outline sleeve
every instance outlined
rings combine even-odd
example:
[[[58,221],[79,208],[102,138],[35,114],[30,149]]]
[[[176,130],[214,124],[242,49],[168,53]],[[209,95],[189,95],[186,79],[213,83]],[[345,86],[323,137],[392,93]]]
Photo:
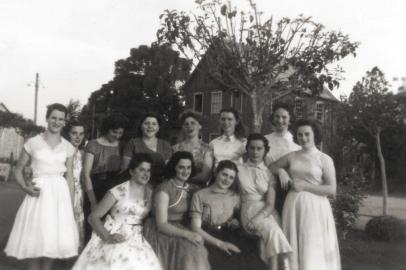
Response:
[[[72,144],[67,141],[65,141],[67,156],[68,158],[73,156],[75,149],[72,145]]]
[[[90,140],[92,141],[89,141],[84,150],[85,153],[89,153],[95,155],[97,154],[97,150],[96,141],[94,140]]]
[[[123,152],[123,156],[128,157],[132,157],[133,155],[134,143],[134,139],[131,139],[125,146]]]
[[[199,195],[199,193],[195,193],[192,198],[191,202],[190,211],[190,216],[193,217],[199,217],[201,218],[203,211],[203,209],[201,199]]]
[[[34,143],[33,138],[31,138],[23,145],[25,146],[23,146],[26,152],[31,156],[33,152],[33,147],[34,149],[33,145]]]
[[[121,184],[109,190],[109,191],[117,201],[119,200],[125,195],[127,186],[126,183],[128,182]]]

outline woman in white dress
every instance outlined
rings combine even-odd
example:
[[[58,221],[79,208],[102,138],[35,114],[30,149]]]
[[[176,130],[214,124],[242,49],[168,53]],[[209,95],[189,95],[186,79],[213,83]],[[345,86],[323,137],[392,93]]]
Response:
[[[48,127],[45,132],[30,139],[26,142],[16,167],[15,174],[16,181],[27,194],[18,211],[14,223],[5,251],[8,256],[12,256],[18,259],[29,259],[29,269],[51,269],[54,258],[69,258],[77,255],[78,249],[78,234],[72,207],[73,187],[72,170],[74,147],[60,135],[65,122],[67,111],[63,105],[57,103],[48,106],[46,117]],[[23,169],[30,159],[33,173],[32,182],[26,183],[22,175]]]
[[[281,269],[287,269],[287,257],[292,251],[288,241],[282,231],[279,224],[280,217],[274,207],[275,199],[275,192],[274,187],[276,183],[274,177],[264,163],[265,156],[269,150],[268,142],[264,136],[260,134],[252,134],[248,136],[247,148],[248,160],[242,165],[238,167],[238,174],[242,205],[241,210],[241,221],[244,228],[248,233],[260,237],[260,258],[267,264],[268,269],[277,270],[281,265]]]
[[[287,104],[282,103],[278,103],[273,106],[272,114],[270,118],[271,120],[274,131],[271,133],[264,136],[269,141],[270,150],[267,155],[265,163],[268,165],[273,162],[277,160],[288,153],[302,149],[299,145],[294,142],[293,137],[289,130],[290,125],[293,117],[291,107]],[[281,215],[282,211],[283,205],[287,195],[287,191],[282,189],[279,180],[278,180],[275,186],[276,195],[275,202],[275,208]],[[274,173],[277,173],[277,169],[275,169]]]
[[[242,125],[239,113],[235,109],[231,108],[225,108],[220,111],[220,117],[219,121],[221,133],[221,136],[214,139],[209,144],[211,148],[214,162],[214,168],[212,164],[208,165],[213,168],[213,169],[217,167],[218,163],[223,160],[230,160],[238,164],[242,164],[243,160],[242,158],[245,151],[245,145],[246,143],[244,126]]]
[[[85,132],[85,128],[84,124],[76,120],[72,120],[65,126],[63,134],[65,138],[74,146],[73,163],[73,170],[74,192],[74,198],[73,207],[74,215],[78,230],[79,236],[79,252],[83,249],[84,245],[84,213],[83,209],[84,199],[84,190],[81,181],[82,181],[81,176],[83,164],[83,158],[82,147],[84,143]]]
[[[151,166],[153,162],[152,158],[148,154],[142,153],[136,153],[128,166],[131,179],[109,190],[101,201],[90,215],[89,219],[94,231],[90,240],[75,264],[73,270],[85,269],[88,270],[105,270],[109,269],[116,270],[162,270],[158,259],[150,246],[142,235],[142,222],[149,212],[151,208],[152,189],[148,183],[151,175]],[[102,219],[108,212],[103,226]]]
[[[292,247],[293,253],[290,259],[291,270],[341,270],[338,242],[332,210],[327,196],[334,196],[336,191],[336,180],[334,164],[332,158],[317,149],[316,145],[321,142],[321,130],[316,123],[306,120],[299,120],[296,124],[296,136],[298,143],[302,146],[301,150],[289,153],[277,161],[275,165],[288,171],[288,177],[280,170],[281,185],[285,188],[291,186],[283,209],[282,228]]]

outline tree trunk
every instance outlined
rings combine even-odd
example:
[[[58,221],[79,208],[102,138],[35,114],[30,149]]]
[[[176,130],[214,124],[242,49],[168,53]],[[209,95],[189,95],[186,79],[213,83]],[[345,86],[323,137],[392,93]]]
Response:
[[[376,141],[377,152],[380,165],[381,177],[382,185],[383,205],[383,216],[387,215],[387,211],[388,205],[387,206],[388,194],[387,179],[386,172],[385,161],[384,157],[382,153],[381,143],[380,136],[381,131],[382,130],[378,129],[375,137]]]
[[[251,101],[253,117],[253,121],[251,124],[251,128],[250,132],[253,133],[261,133],[262,125],[263,121],[262,114],[263,110],[258,102],[256,93],[253,93],[251,97]]]

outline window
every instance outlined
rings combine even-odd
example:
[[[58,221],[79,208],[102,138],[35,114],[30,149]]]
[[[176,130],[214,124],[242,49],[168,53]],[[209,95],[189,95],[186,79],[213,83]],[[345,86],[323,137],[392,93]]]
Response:
[[[303,118],[303,99],[299,97],[296,97],[294,101],[294,112],[296,119],[300,119]]]
[[[199,113],[203,113],[203,93],[195,93],[194,96],[193,109],[194,111]]]
[[[216,92],[211,92],[211,114],[218,114],[222,108],[222,92],[220,91],[214,91]]]
[[[322,101],[318,101],[316,102],[315,113],[315,119],[321,122],[323,122],[324,118],[324,103]]]

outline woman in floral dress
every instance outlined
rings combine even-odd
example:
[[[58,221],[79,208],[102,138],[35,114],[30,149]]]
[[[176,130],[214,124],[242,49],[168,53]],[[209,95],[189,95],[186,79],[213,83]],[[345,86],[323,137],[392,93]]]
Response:
[[[75,264],[73,270],[85,269],[90,270],[116,269],[123,270],[160,270],[161,267],[155,254],[148,243],[142,236],[142,221],[151,209],[151,203],[152,189],[148,184],[150,178],[152,159],[148,154],[142,154],[140,153],[135,155],[130,163],[129,170],[131,179],[109,190],[101,201],[90,215],[89,219],[94,231],[92,237]],[[107,212],[108,213],[103,226],[102,219]]]
[[[83,163],[82,157],[83,157],[81,148],[83,144],[85,133],[85,128],[84,124],[76,120],[72,120],[65,126],[64,131],[64,136],[75,148],[73,156],[73,170],[74,192],[74,197],[73,208],[75,220],[78,228],[79,238],[79,252],[83,249],[84,245],[84,223],[83,200],[83,196],[84,192],[83,187],[81,181],[82,163]]]

